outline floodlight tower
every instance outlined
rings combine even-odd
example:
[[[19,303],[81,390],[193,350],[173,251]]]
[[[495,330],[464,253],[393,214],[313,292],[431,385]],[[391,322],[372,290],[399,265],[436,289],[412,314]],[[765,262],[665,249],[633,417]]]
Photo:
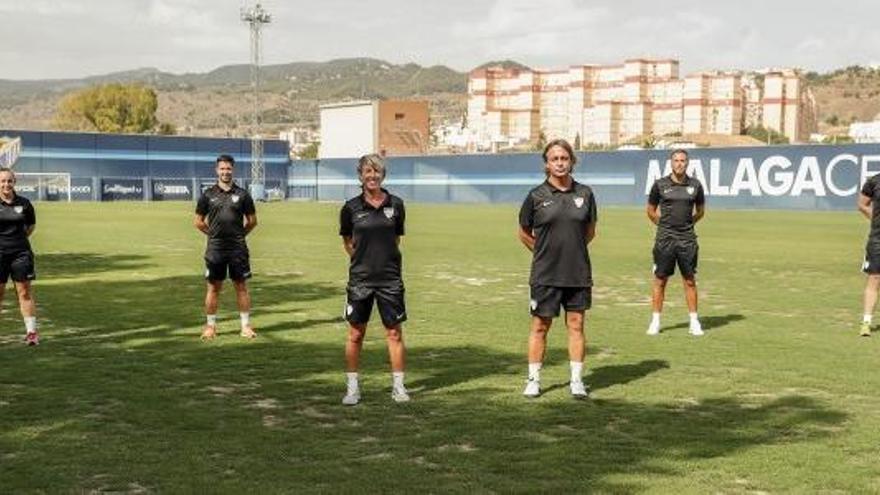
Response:
[[[251,82],[253,110],[251,129],[251,193],[255,200],[264,199],[265,191],[265,172],[263,160],[263,141],[260,132],[259,102],[260,84],[261,50],[261,32],[263,25],[271,22],[271,15],[258,3],[253,7],[242,7],[241,12],[241,20],[249,24],[250,35]]]

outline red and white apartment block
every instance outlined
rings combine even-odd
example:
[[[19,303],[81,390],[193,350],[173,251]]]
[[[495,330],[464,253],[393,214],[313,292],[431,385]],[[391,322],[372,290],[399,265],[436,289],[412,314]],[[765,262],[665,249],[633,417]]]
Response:
[[[806,141],[815,125],[815,103],[800,74],[794,70],[768,71],[762,74],[752,73],[710,71],[680,77],[678,60],[629,59],[620,65],[581,65],[562,70],[521,70],[493,67],[471,71],[469,76],[468,93],[468,126],[482,143],[503,142],[534,143],[542,132],[547,139],[563,138],[585,144],[618,145],[639,137],[684,134],[742,134],[744,127],[761,125],[784,134],[792,142]]]

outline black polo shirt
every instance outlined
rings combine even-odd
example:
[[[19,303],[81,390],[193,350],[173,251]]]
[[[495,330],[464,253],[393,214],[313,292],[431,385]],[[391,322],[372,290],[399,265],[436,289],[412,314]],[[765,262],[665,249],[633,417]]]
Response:
[[[363,194],[351,199],[344,204],[340,212],[340,236],[353,238],[354,252],[351,258],[349,273],[349,285],[356,286],[385,287],[402,285],[401,267],[402,257],[396,239],[404,234],[405,210],[403,200],[383,190],[386,195],[385,201],[376,209],[366,201]]]
[[[535,237],[535,244],[529,285],[543,285],[561,287],[592,287],[591,265],[586,242],[586,230],[589,225],[597,222],[598,215],[594,194],[589,186],[572,181],[572,187],[564,191],[557,189],[546,182],[531,190],[522,205],[519,216],[519,224],[524,230],[532,232]]]
[[[26,231],[27,227],[36,224],[35,211],[30,201],[24,197],[15,195],[10,203],[0,199],[0,253],[11,253],[29,250],[31,249]]]
[[[869,238],[869,242],[880,244],[880,174],[871,177],[866,181],[861,190],[861,194],[871,198],[872,210],[872,214]]]
[[[197,204],[196,213],[205,217],[209,228],[207,249],[225,250],[246,249],[244,221],[245,215],[255,214],[255,204],[249,193],[244,189],[233,183],[232,187],[226,192],[216,184],[203,192]]]
[[[650,191],[648,199],[649,204],[660,207],[660,216],[655,240],[696,240],[693,215],[694,207],[704,205],[705,201],[704,190],[701,183],[695,178],[689,177],[682,183],[673,182],[671,175],[656,180]]]

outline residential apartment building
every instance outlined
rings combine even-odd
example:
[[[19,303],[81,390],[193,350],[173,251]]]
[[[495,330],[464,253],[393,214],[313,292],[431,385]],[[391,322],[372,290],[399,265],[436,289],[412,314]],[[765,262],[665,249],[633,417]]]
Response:
[[[587,144],[617,145],[639,137],[678,134],[741,134],[747,125],[764,125],[785,134],[793,142],[805,141],[815,126],[815,104],[798,73],[790,70],[770,72],[758,78],[738,72],[706,72],[680,77],[678,60],[630,59],[619,65],[591,65],[573,66],[566,70],[525,70],[494,68],[479,69],[470,73],[468,89],[468,126],[482,142],[518,140],[523,143],[535,142],[542,133],[549,139],[560,137]]]

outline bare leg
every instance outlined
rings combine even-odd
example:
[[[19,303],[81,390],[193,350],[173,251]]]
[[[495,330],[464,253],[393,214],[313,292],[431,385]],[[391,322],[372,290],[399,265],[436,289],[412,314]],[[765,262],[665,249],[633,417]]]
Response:
[[[392,372],[403,372],[405,369],[405,347],[400,324],[390,328],[386,328],[386,338],[391,366]]]
[[[243,279],[244,280],[237,280],[233,281],[234,287],[236,291],[236,298],[239,311],[245,313],[249,313],[251,309],[251,300],[247,285],[247,281]]]
[[[366,330],[366,324],[356,324],[350,323],[348,338],[346,342],[345,350],[346,372],[357,372],[359,367],[359,360]]]
[[[654,313],[662,313],[663,304],[665,299],[665,289],[668,281],[668,277],[663,277],[655,276],[652,288],[652,308]]]
[[[568,348],[570,361],[581,363],[584,362],[586,341],[584,331],[584,312],[580,311],[574,311],[570,312],[566,312],[566,323],[568,331]]]
[[[205,300],[205,315],[216,315],[217,313],[219,295],[222,289],[223,281],[208,281],[206,285],[207,288]]]
[[[222,281],[207,281],[206,286],[206,292],[204,308],[206,315],[212,315],[216,316],[218,307],[218,301],[222,286]],[[206,324],[202,333],[201,338],[207,340],[213,339],[216,335],[216,325]]]
[[[530,364],[543,362],[546,345],[546,337],[552,323],[552,318],[545,318],[537,316],[533,316],[531,322],[528,349],[528,361]]]
[[[685,297],[689,313],[698,313],[698,301],[697,284],[694,276],[692,275],[689,277],[683,277]]]
[[[863,315],[872,315],[874,312],[878,298],[878,290],[880,290],[880,274],[869,274],[867,278],[866,285],[864,290],[863,305]]]

